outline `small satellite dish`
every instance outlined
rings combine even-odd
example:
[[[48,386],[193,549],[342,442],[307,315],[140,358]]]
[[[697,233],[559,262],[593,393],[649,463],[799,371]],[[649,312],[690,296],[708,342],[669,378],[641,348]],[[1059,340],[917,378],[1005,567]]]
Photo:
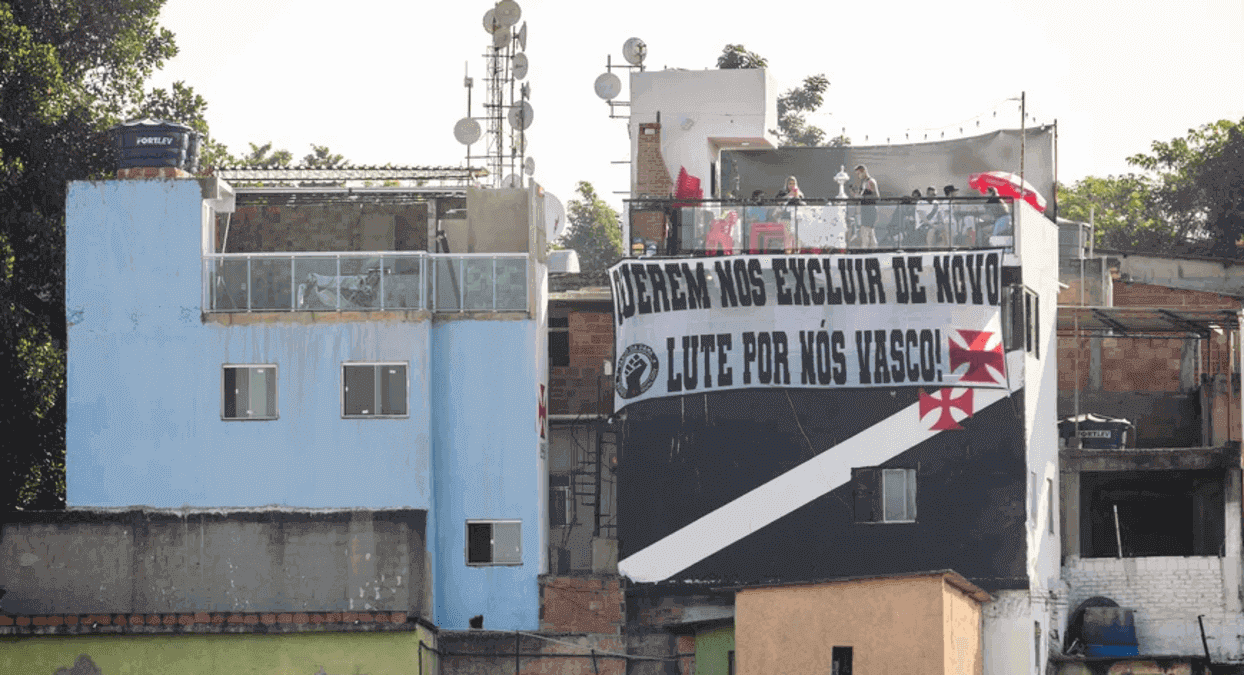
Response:
[[[527,74],[529,66],[529,61],[525,54],[519,53],[513,57],[513,75],[516,79],[520,80],[524,79]]]
[[[512,26],[516,24],[521,17],[521,9],[517,2],[513,0],[500,0],[492,10],[498,22],[503,26]]]
[[[647,53],[647,47],[643,40],[638,38],[629,38],[624,44],[622,50],[624,59],[629,63],[636,66],[642,65]]]
[[[479,140],[481,133],[481,128],[478,122],[470,117],[466,117],[459,120],[454,127],[454,138],[464,145],[469,145]]]
[[[558,198],[557,199],[552,193],[545,191],[545,221],[547,237],[549,241],[553,241],[561,237],[564,233],[566,229],[566,216],[564,207]]]
[[[520,88],[520,94],[522,99],[529,99],[531,91],[530,87],[530,83],[523,83]]]
[[[596,78],[594,86],[596,94],[601,98],[605,100],[611,100],[619,95],[621,91],[621,82],[619,78],[612,73],[608,72],[600,75]]]
[[[522,177],[516,174],[510,174],[503,179],[502,186],[504,188],[522,188]]]
[[[528,175],[533,175],[535,170],[535,160],[531,157],[527,157],[524,162],[524,172]]]
[[[527,25],[524,21],[516,36],[520,50],[525,50],[527,42]]]
[[[534,111],[530,103],[525,100],[512,106],[507,114],[507,118],[510,124],[514,129],[523,130],[527,129],[531,125],[534,115]]]
[[[495,33],[497,29],[501,28],[502,24],[497,20],[494,9],[488,9],[483,16],[483,24],[484,30],[490,34]]]
[[[511,32],[509,28],[504,26],[497,29],[493,34],[493,47],[497,49],[501,49],[507,46],[511,39]]]

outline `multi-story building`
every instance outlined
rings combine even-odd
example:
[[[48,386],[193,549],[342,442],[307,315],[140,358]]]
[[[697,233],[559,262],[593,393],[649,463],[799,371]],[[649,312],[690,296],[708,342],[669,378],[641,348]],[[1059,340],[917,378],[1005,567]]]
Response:
[[[996,235],[982,199],[942,198],[945,183],[966,191],[970,174],[1013,167],[1026,143],[1028,181],[1052,195],[1052,136],[1049,127],[905,146],[774,149],[773,91],[763,71],[675,71],[631,74],[632,188],[628,240],[644,257],[624,260],[612,269],[619,573],[630,581],[626,596],[629,633],[651,639],[667,635],[667,649],[684,652],[694,643],[698,673],[796,672],[808,665],[809,640],[816,641],[816,661],[836,673],[895,666],[884,644],[938,645],[927,661],[949,672],[1042,673],[1062,618],[1058,612],[1059,546],[1054,307],[1058,290],[1057,227],[1025,200],[1006,201],[1014,229]],[[898,198],[936,184],[947,237],[939,241],[916,227],[929,213]],[[876,202],[838,198],[856,164],[864,164],[882,186]],[[772,201],[789,174],[798,177],[803,202]],[[878,243],[852,237],[861,224],[874,221]],[[850,627],[852,619],[868,622],[867,634]]]
[[[66,227],[66,303],[69,313],[67,511],[7,522],[1,538],[6,644],[0,659],[8,672],[31,672],[30,663],[68,666],[79,653],[102,665],[152,657],[134,633],[155,633],[157,642],[217,633],[243,636],[192,644],[199,664],[182,672],[215,672],[229,650],[251,650],[309,672],[433,668],[437,631],[539,629],[539,576],[547,564],[545,465],[548,451],[545,324],[548,303],[542,189],[476,189],[463,169],[425,169],[332,175],[268,172],[195,179],[176,170],[123,170],[121,179],[70,184]],[[301,634],[359,630],[389,637],[347,645],[328,636],[309,649]],[[441,187],[376,188],[361,181],[440,181]],[[78,635],[84,640],[52,641],[26,638],[41,633]]]

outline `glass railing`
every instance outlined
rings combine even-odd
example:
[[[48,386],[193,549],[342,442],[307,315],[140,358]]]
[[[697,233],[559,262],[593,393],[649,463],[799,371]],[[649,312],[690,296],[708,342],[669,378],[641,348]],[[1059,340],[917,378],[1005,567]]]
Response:
[[[939,198],[917,201],[881,199],[872,205],[855,200],[825,200],[800,203],[719,201],[685,202],[636,200],[630,204],[632,238],[629,255],[683,254],[687,255],[757,253],[979,248],[1013,247],[1013,205],[1008,199],[990,204],[983,198]]]
[[[204,305],[209,312],[338,311],[425,310],[443,312],[527,311],[529,262],[526,254],[431,254],[424,252],[376,252],[372,253],[259,253],[213,254],[203,257]]]

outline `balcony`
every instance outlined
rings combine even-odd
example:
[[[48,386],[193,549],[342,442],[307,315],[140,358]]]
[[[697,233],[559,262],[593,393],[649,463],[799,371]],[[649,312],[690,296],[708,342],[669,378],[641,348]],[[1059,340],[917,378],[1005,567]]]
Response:
[[[526,253],[456,254],[387,251],[360,253],[258,253],[208,254],[203,257],[203,306],[206,312],[318,312],[420,310],[443,313],[494,312],[524,312],[528,310],[529,262]]]
[[[770,200],[761,202],[730,200],[629,200],[631,229],[630,255],[708,255],[717,254],[939,249],[1013,248],[1014,203],[1006,198],[1002,204],[987,204],[985,196],[912,201],[908,199],[880,198],[873,207],[854,199],[808,200],[799,205]],[[874,214],[874,242],[860,226]]]

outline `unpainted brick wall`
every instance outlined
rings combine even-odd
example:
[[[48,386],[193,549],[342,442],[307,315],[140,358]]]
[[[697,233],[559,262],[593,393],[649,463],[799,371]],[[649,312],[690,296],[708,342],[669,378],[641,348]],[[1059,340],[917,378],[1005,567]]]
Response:
[[[639,125],[639,134],[637,143],[635,196],[645,196],[662,198],[673,196],[673,181],[665,165],[660,147],[661,141],[661,125],[657,123],[645,123]],[[632,216],[631,231],[631,238],[639,237],[661,243],[665,242],[666,230],[666,221],[661,213],[637,213]],[[631,242],[624,242],[629,247]]]
[[[1114,600],[1121,607],[1134,610],[1134,620],[1141,654],[1198,654],[1202,652],[1197,616],[1204,615],[1212,653],[1220,657],[1239,652],[1234,625],[1241,623],[1239,613],[1228,613],[1224,598],[1223,559],[1214,557],[1148,557],[1144,558],[1072,558],[1063,569],[1063,577],[1070,587],[1069,608],[1073,609],[1089,597],[1104,596]],[[1224,644],[1214,637],[1224,633],[1230,639]]]
[[[603,362],[613,360],[613,333],[612,314],[608,312],[571,310],[568,315],[569,329],[569,366],[550,367],[550,414],[609,414],[613,411],[612,378],[603,375]]]
[[[541,578],[541,631],[557,633],[587,633],[620,635],[624,624],[624,600],[618,576],[550,576]]]

